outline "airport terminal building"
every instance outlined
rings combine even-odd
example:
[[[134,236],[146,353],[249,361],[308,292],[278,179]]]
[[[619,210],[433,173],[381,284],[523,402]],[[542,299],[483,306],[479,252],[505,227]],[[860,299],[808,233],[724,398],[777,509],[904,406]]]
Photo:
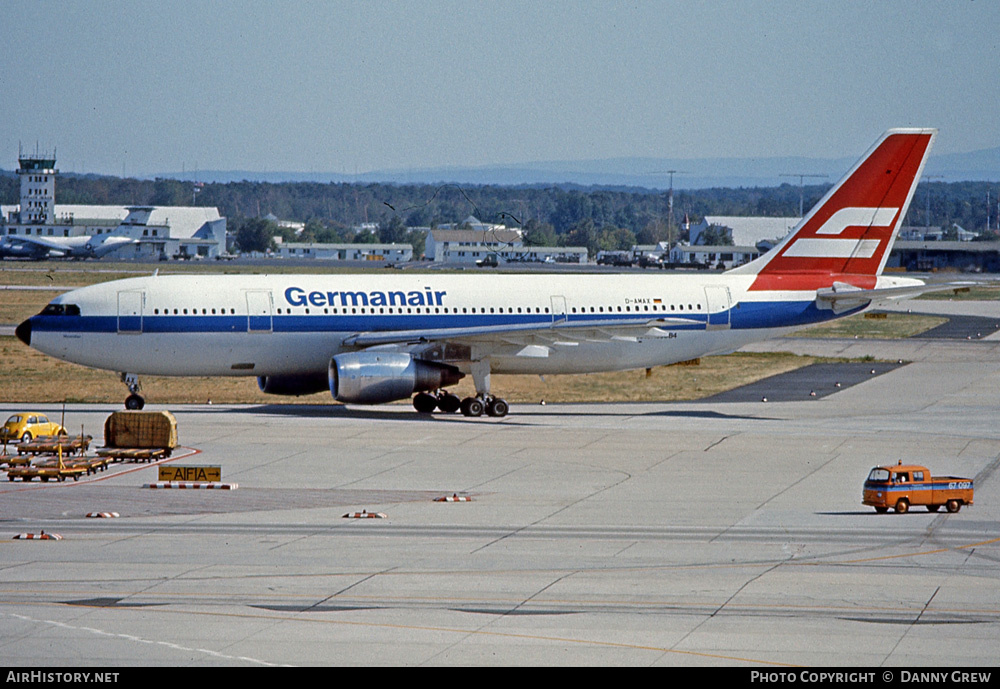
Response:
[[[411,244],[363,244],[353,243],[347,244],[287,242],[277,242],[277,250],[276,255],[281,258],[331,260],[366,261],[378,261],[390,263],[409,262],[413,257],[413,249]]]

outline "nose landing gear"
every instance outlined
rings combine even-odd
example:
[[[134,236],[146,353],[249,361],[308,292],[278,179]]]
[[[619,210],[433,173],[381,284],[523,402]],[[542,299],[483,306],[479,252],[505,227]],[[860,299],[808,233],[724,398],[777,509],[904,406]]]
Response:
[[[138,394],[141,388],[137,375],[124,372],[120,374],[121,380],[128,388],[130,394],[125,400],[124,405],[127,410],[140,410],[144,407],[145,401],[143,397]]]

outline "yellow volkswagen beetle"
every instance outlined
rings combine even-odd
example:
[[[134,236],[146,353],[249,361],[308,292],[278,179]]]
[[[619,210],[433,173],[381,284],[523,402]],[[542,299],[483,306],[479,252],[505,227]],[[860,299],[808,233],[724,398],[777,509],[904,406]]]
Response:
[[[18,439],[25,443],[40,436],[65,435],[66,431],[60,424],[50,421],[46,415],[35,412],[25,412],[12,415],[0,430],[0,440],[5,442]]]

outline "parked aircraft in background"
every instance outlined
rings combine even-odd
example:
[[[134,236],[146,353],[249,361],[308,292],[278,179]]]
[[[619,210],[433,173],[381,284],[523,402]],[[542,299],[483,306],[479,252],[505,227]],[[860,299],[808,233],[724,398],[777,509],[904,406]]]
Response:
[[[104,235],[65,237],[50,237],[39,235],[11,235],[0,237],[0,258],[20,258],[38,260],[49,258],[71,258],[75,259],[100,258],[125,246],[137,242],[133,238],[111,234]]]
[[[647,368],[735,350],[746,344],[863,310],[874,302],[933,290],[917,279],[881,275],[937,132],[932,129],[901,129],[888,131],[776,248],[751,263],[723,273],[685,274],[424,274],[148,276],[110,282],[68,292],[16,328],[17,337],[50,356],[120,373],[132,392],[125,406],[141,408],[137,375],[214,376],[256,376],[264,393],[299,395],[328,390],[344,403],[375,404],[410,398],[420,413],[461,411],[468,416],[508,414],[508,402],[492,394],[491,373],[577,373]],[[472,375],[477,395],[462,400],[445,389],[466,375]]]

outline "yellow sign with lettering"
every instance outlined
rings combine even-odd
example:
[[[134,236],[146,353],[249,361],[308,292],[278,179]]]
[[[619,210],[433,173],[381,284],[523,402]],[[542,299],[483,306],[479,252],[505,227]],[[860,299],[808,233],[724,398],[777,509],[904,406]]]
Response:
[[[184,466],[160,465],[158,468],[158,481],[186,482],[221,482],[221,466]]]

